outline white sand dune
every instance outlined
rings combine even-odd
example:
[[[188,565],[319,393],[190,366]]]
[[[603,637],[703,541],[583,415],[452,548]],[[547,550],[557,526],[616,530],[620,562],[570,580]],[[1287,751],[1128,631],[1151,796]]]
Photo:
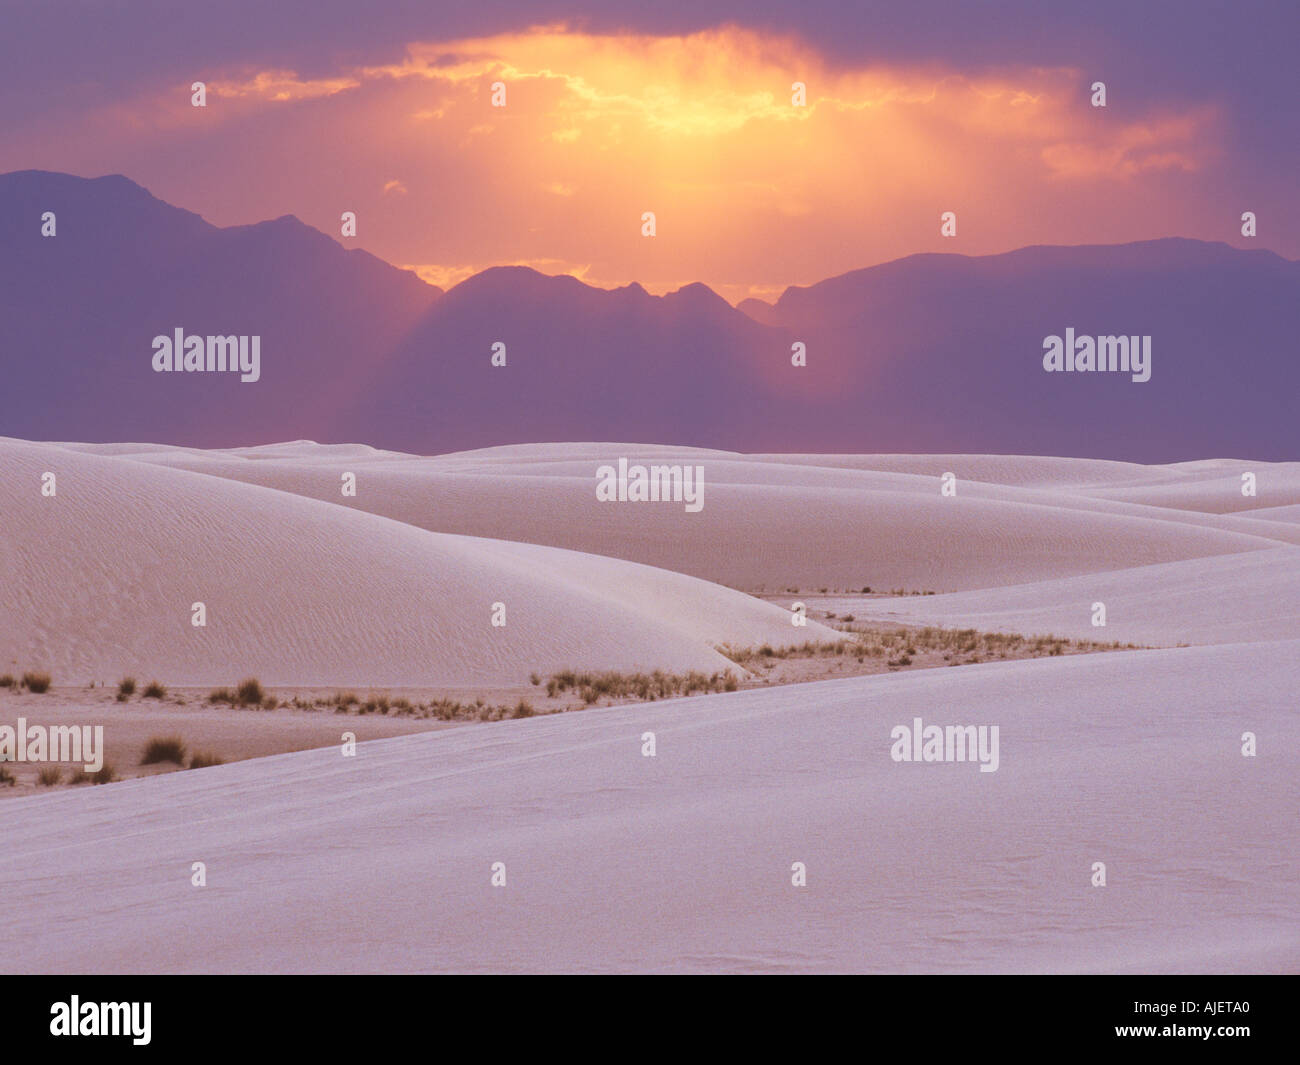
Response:
[[[1258,508],[1250,511],[1249,516],[1259,519],[1277,522],[1300,522],[1300,504],[1283,506]]]
[[[157,675],[168,683],[227,684],[251,672],[270,685],[411,686],[521,683],[528,673],[564,667],[726,669],[714,646],[832,637],[832,629],[791,627],[786,611],[695,577],[747,587],[956,589],[954,595],[818,600],[857,617],[1191,647],[961,666],[557,715],[373,741],[347,759],[331,748],[6,801],[0,913],[8,932],[0,970],[16,972],[241,971],[1015,971],[1300,972],[1300,720],[1293,708],[1300,672],[1300,464],[1216,460],[1167,466],[1010,456],[748,456],[699,449],[591,443],[496,448],[432,458],[301,441],[215,453],[153,445],[30,444],[0,439],[0,648],[22,668],[47,667],[62,681]],[[706,465],[706,506],[597,504],[593,469],[620,456]],[[1001,765],[895,764],[889,757],[891,728],[918,718],[935,725],[998,725]],[[940,498],[936,478],[950,469],[960,478],[957,498]],[[1260,496],[1240,497],[1241,470],[1257,472]],[[58,498],[39,496],[42,471],[58,472]],[[208,628],[189,626],[192,601],[208,603]],[[492,602],[507,602],[508,627],[490,628]],[[340,496],[341,472],[358,474],[358,497]],[[807,862],[808,887],[790,886],[793,861]],[[1107,603],[1107,628],[1091,627],[1091,603]],[[207,863],[208,887],[191,887],[192,862]],[[506,863],[508,886],[490,886],[491,863]],[[1089,885],[1095,861],[1107,863],[1108,887]],[[1244,731],[1257,734],[1259,757],[1241,756]],[[640,755],[645,731],[656,732],[657,757]]]
[[[1027,634],[1049,634],[1083,640],[1130,642],[1148,646],[1227,643],[1300,638],[1300,548],[1281,547],[1270,550],[1179,562],[1022,585],[937,596],[878,599],[830,598],[817,604],[840,615],[851,613],[858,618]],[[1092,625],[1094,602],[1106,605],[1106,626]]]
[[[1259,518],[1259,508],[1300,505],[1300,464],[1280,463],[1220,462],[1209,466],[1182,464],[1170,468],[1171,480],[1082,488],[1086,494],[1117,501],[1134,502],[1168,508],[1214,513],[1240,513]],[[1255,474],[1255,496],[1242,494],[1242,473]]]
[[[1298,641],[1012,662],[827,682],[493,724],[362,744],[355,759],[324,749],[7,803],[0,880],[1,968],[8,972],[667,971],[987,971],[1300,972],[1300,794],[1300,720],[1293,705],[1300,674]],[[973,764],[895,764],[889,757],[891,729],[918,716],[933,724],[998,724],[1001,767],[985,775]],[[1258,758],[1240,755],[1242,732],[1258,735]],[[794,861],[807,863],[807,888],[790,886]],[[658,756],[641,757],[641,734],[656,732]],[[1093,862],[1106,863],[1108,886],[1090,887]],[[206,863],[207,887],[191,887],[192,862]],[[506,863],[506,887],[489,885],[493,862]]]
[[[57,684],[79,684],[131,674],[177,684],[230,684],[249,674],[275,685],[453,686],[524,683],[530,673],[573,667],[720,671],[732,665],[714,646],[793,642],[814,630],[794,630],[785,611],[731,590],[636,564],[539,546],[434,533],[345,507],[162,465],[19,441],[0,441],[0,667],[50,669]],[[45,499],[39,490],[45,470],[57,474],[57,496]],[[191,626],[191,605],[206,604],[207,627]],[[506,604],[506,627],[490,625],[495,602]]]
[[[205,454],[141,446],[135,460],[181,467],[368,511],[430,531],[538,543],[640,562],[748,590],[832,587],[951,591],[1013,584],[1300,544],[1297,523],[1099,498],[1080,488],[1100,481],[1131,486],[1144,476],[1157,487],[1171,476],[1167,467],[1009,456],[848,456],[842,457],[744,456],[723,452],[623,444],[561,444],[500,448],[429,458],[300,443]],[[689,462],[705,465],[705,507],[689,514],[681,504],[613,505],[595,500],[595,468],[625,455],[633,462]],[[1258,464],[1265,485],[1297,476],[1300,464]],[[960,479],[956,498],[941,498],[937,476],[951,467]],[[358,474],[357,498],[343,500],[338,486],[344,470]]]
[[[1127,483],[1150,476],[1150,468],[1141,464],[1105,460],[1043,456],[948,454],[883,454],[857,455],[757,454],[748,457],[770,463],[900,473],[935,478],[951,470],[963,479],[992,484],[1033,488],[1089,487],[1114,483]]]

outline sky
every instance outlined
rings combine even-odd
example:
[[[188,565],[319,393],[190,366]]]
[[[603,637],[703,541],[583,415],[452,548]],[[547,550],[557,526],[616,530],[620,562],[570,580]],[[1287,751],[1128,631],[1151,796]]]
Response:
[[[1113,243],[1176,235],[1300,256],[1298,4],[1153,2],[822,3],[726,2],[355,2],[292,0],[198,4],[53,2],[0,4],[0,171],[35,168],[92,176],[118,172],[218,225],[246,224],[289,214],[445,288],[491,265],[522,264],[608,288],[637,281],[655,293],[700,280],[734,302],[919,252],[994,253],[1033,244]],[[342,211],[357,213],[356,237],[340,234]],[[192,82],[207,84],[207,107],[191,106]],[[1258,236],[1241,236],[1242,212],[1256,213]],[[941,214],[956,213],[956,236],[941,236]],[[1106,83],[1106,107],[1092,106],[1094,82]],[[505,106],[493,106],[493,84],[504,84]],[[644,236],[644,212],[654,212],[655,234]]]

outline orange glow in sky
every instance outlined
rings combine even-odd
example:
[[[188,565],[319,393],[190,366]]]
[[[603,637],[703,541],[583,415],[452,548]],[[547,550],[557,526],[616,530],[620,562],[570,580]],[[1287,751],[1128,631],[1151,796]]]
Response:
[[[802,42],[732,27],[680,37],[598,36],[551,27],[487,38],[411,44],[401,62],[301,77],[292,70],[211,71],[207,109],[189,107],[190,86],[162,85],[134,99],[103,104],[80,117],[80,128],[24,132],[4,158],[91,175],[116,170],[217,224],[242,224],[291,213],[337,238],[341,211],[358,213],[356,245],[444,287],[490,265],[525,264],[607,287],[637,281],[659,293],[698,279],[734,302],[924,250],[984,254],[1036,243],[1105,243],[1175,234],[1229,240],[1234,233],[1232,205],[1223,205],[1223,231],[1206,230],[1223,117],[1213,108],[1136,114],[1119,104],[1091,107],[1088,75],[1078,70],[1022,68],[974,77],[943,68],[834,67]],[[943,211],[957,212],[957,237],[939,236]],[[642,214],[655,212],[657,235],[642,237]],[[505,107],[492,106],[493,83],[505,84]],[[796,81],[807,87],[802,107],[792,100]]]

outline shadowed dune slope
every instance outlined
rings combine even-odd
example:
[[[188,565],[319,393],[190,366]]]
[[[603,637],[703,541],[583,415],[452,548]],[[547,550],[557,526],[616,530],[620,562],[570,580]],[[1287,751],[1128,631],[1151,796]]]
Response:
[[[716,644],[784,643],[829,629],[794,630],[785,611],[737,592],[664,570],[541,546],[435,533],[355,510],[264,488],[118,457],[104,457],[38,444],[0,440],[0,666],[50,669],[57,684],[80,684],[132,674],[179,684],[228,684],[250,674],[269,684],[460,685],[526,682],[529,673],[572,666],[625,669],[720,670],[732,665],[714,650]],[[47,471],[57,475],[57,496],[41,496],[41,477]],[[207,627],[192,626],[192,604],[206,604]],[[489,624],[497,601],[506,605],[506,627]]]
[[[1154,495],[1172,475],[1167,468],[1085,460],[1003,456],[755,456],[648,445],[582,443],[499,448],[426,458],[350,446],[295,443],[225,452],[197,452],[142,444],[132,455],[137,461],[190,469],[372,512],[431,531],[538,543],[641,562],[747,590],[897,588],[943,592],[1006,585],[1300,544],[1296,522],[1254,519],[1247,513],[1206,513],[1149,505],[1139,496],[1119,502],[1083,492],[1086,485],[1152,483]],[[703,510],[689,514],[681,503],[610,504],[595,499],[596,468],[624,456],[632,462],[703,465],[706,483]],[[1300,497],[1300,464],[1255,464],[1266,497],[1288,502]],[[956,497],[940,496],[940,474],[951,469],[959,477]],[[357,497],[342,498],[339,482],[344,471],[357,474]],[[1225,479],[1223,493],[1241,492]]]
[[[1270,550],[1169,563],[1072,578],[947,595],[869,601],[833,599],[821,604],[838,613],[853,613],[859,618],[1026,634],[1051,634],[1085,640],[1129,642],[1152,646],[1228,643],[1300,638],[1300,548],[1280,547]],[[1093,603],[1106,605],[1106,626],[1092,625]]]

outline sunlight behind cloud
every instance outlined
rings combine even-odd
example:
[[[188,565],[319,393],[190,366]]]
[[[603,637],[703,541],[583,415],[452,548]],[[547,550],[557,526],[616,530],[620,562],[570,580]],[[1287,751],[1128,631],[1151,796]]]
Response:
[[[391,262],[420,264],[420,275],[444,287],[463,275],[465,264],[550,263],[553,271],[666,290],[699,279],[737,300],[923,249],[981,254],[1032,243],[1155,237],[1188,212],[1187,191],[1163,192],[1167,176],[1198,172],[1218,158],[1222,117],[1210,106],[1148,115],[1090,108],[1085,77],[1079,71],[1033,67],[971,73],[938,66],[836,66],[800,40],[727,26],[685,36],[599,35],[553,26],[489,37],[410,44],[400,61],[303,77],[289,70],[214,72],[211,105],[200,112],[176,86],[110,105],[87,122],[85,151],[97,159],[113,153],[112,137],[135,159],[154,159],[154,191],[220,222],[246,222],[290,212],[334,235],[342,208],[358,212],[358,241]],[[939,213],[959,213],[958,240],[939,239]],[[220,180],[225,166],[246,174],[239,192]],[[643,213],[655,212],[657,236],[641,236]],[[176,137],[186,137],[188,166],[169,148]]]

